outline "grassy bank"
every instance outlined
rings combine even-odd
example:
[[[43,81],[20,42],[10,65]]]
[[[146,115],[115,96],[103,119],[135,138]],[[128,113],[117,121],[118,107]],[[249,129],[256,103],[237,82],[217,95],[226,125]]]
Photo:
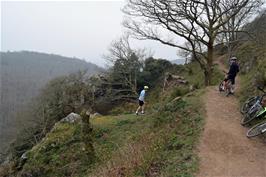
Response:
[[[20,174],[25,177],[30,174],[36,176],[106,176],[110,177],[115,176],[192,176],[197,171],[198,165],[198,159],[194,150],[198,141],[200,133],[202,129],[203,116],[203,110],[201,100],[202,91],[196,91],[182,98],[172,101],[174,89],[165,96],[165,99],[151,106],[149,114],[141,116],[136,116],[132,114],[124,114],[117,116],[105,116],[92,119],[94,143],[96,158],[92,163],[84,154],[82,149],[83,145],[80,139],[81,128],[79,124],[67,124],[69,123],[58,124],[53,131],[48,134],[45,139],[31,150],[28,154],[28,159]]]
[[[19,176],[40,176],[44,177],[83,176],[89,177],[104,176],[109,177],[126,176],[130,177],[137,176],[194,176],[198,168],[198,158],[195,151],[202,130],[204,119],[204,109],[201,98],[204,92],[202,71],[195,62],[185,66],[179,66],[170,73],[182,76],[188,81],[188,84],[177,84],[171,83],[164,93],[162,88],[164,75],[158,79],[158,84],[148,92],[146,111],[145,115],[138,116],[134,115],[134,111],[137,105],[129,103],[115,108],[110,115],[97,117],[91,119],[91,123],[93,127],[93,144],[95,151],[95,158],[87,157],[84,148],[84,144],[81,137],[81,125],[78,123],[74,124],[62,123],[57,124],[51,132],[37,145],[28,152],[28,158],[24,166],[19,171]],[[217,83],[220,73],[215,66],[214,79],[213,83]],[[193,84],[194,92],[190,89]],[[15,177],[17,170],[14,170]]]

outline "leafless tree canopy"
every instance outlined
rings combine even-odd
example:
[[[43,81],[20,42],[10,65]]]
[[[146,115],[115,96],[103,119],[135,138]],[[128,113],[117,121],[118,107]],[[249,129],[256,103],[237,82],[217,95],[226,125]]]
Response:
[[[109,54],[103,56],[110,62],[113,63],[117,60],[123,59],[121,60],[127,60],[132,54],[134,52],[131,47],[129,43],[129,36],[127,35],[125,35],[123,36],[117,40],[113,41],[112,42],[108,50],[109,50]]]
[[[149,39],[158,41],[164,44],[190,52],[193,58],[197,60],[204,71],[205,75],[205,84],[208,85],[210,84],[213,55],[213,47],[219,35],[224,32],[224,26],[233,18],[245,9],[249,5],[260,1],[258,0],[129,0],[123,11],[129,17],[123,23],[125,27],[129,29],[136,38],[141,39]],[[178,42],[181,36],[186,42],[186,47]],[[166,30],[170,36],[167,37],[161,34]]]
[[[250,1],[235,17],[231,18],[230,19],[224,26],[223,24],[223,34],[222,32],[220,36],[221,38],[221,42],[225,43],[228,49],[228,55],[231,56],[235,45],[240,40],[238,34],[245,33],[251,38],[253,38],[253,35],[242,29],[245,24],[249,23],[250,16],[256,14],[258,14],[261,9],[260,8],[263,4],[264,2],[260,0],[255,0],[257,1]]]
[[[143,60],[147,57],[147,53],[145,49],[132,49],[130,45],[129,39],[129,35],[125,34],[125,35],[116,40],[113,41],[110,46],[108,50],[108,52],[104,57],[111,63],[112,67],[111,66],[110,80],[114,83],[118,84],[122,84],[125,88],[129,88],[129,91],[133,93],[133,95],[137,95],[136,88],[137,90],[137,74],[139,71],[141,67]]]

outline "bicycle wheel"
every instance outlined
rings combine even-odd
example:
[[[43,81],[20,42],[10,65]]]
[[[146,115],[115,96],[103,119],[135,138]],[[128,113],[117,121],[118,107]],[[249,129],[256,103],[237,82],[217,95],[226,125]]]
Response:
[[[225,81],[222,81],[219,85],[218,90],[219,88],[219,92],[225,91],[224,90],[224,86],[223,82]]]
[[[253,127],[252,128],[248,130],[247,135],[248,138],[254,137],[264,133],[266,132],[266,122],[264,122],[259,124],[258,124]]]
[[[246,125],[252,121],[254,118],[255,120],[255,116],[251,116],[247,114],[245,115],[244,116],[241,120],[241,125],[245,126]]]
[[[241,125],[243,125],[243,126],[249,123],[256,118],[257,118],[257,115],[262,109],[259,104],[256,104],[256,107],[255,105],[253,106],[255,107],[249,108],[253,110],[249,110],[247,114],[245,114],[241,121]]]
[[[258,98],[258,96],[253,96],[255,97],[252,97],[246,100],[242,106],[240,110],[241,113],[244,114],[248,112],[251,107],[255,104]]]

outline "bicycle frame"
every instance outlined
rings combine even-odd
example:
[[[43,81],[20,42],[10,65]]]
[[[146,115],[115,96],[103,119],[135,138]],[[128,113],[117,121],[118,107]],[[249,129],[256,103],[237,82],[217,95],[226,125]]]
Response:
[[[225,92],[226,96],[227,96],[231,93],[232,85],[231,80],[226,80],[228,81],[222,81],[219,85],[219,91],[221,92]]]
[[[233,81],[229,80],[225,82],[225,91],[226,91],[230,92],[232,87],[232,82]]]
[[[266,113],[266,107],[261,107],[264,109],[262,110],[258,113],[256,117],[259,117],[265,113]]]
[[[261,101],[261,99],[258,99],[255,104],[251,107],[247,113],[247,114],[251,115],[250,114],[254,113],[255,110],[255,112],[258,111],[258,109],[262,109],[263,108],[260,103]]]
[[[256,97],[256,101],[255,104],[250,107],[248,112],[246,113],[249,114],[250,114],[252,109],[253,111],[255,107],[259,105],[260,105],[260,108],[263,108],[261,104],[261,102],[264,96],[266,96],[266,92],[262,89],[263,88],[257,87],[257,89],[263,92],[263,95],[259,96]]]
[[[261,99],[258,99],[254,105],[252,106],[248,112],[249,115],[255,112],[255,114],[258,110],[259,111],[256,116],[256,118],[257,118],[261,117],[265,112],[266,114],[266,107],[263,107],[261,104]]]
[[[260,131],[263,133],[265,133],[266,131],[266,127]],[[266,123],[262,125],[263,127]]]
[[[266,109],[264,105],[262,105],[262,102],[263,96],[258,96],[257,98],[256,96],[255,103],[253,105],[249,105],[252,107],[250,107],[241,121],[241,124],[244,125],[245,125],[255,119],[259,119],[264,117],[266,114]]]

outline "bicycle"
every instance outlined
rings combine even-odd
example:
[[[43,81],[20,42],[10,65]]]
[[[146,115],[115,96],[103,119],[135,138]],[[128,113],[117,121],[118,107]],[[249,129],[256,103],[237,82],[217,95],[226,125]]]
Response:
[[[243,125],[243,126],[249,123],[253,120],[258,119],[265,117],[266,113],[266,109],[265,106],[262,105],[262,102],[266,94],[263,89],[259,88],[257,88],[264,92],[265,93],[261,96],[253,97],[247,100],[247,102],[241,107],[245,107],[243,108],[242,108],[245,113],[244,116],[241,121],[241,125]]]
[[[240,111],[242,114],[246,114],[249,110],[258,100],[262,100],[263,97],[266,96],[266,92],[262,89],[264,88],[258,87],[256,88],[261,91],[262,93],[263,91],[263,95],[259,96],[254,96],[246,100],[242,106],[240,110]]]
[[[218,88],[220,92],[221,94],[221,92],[225,92],[225,95],[228,96],[233,92],[231,92],[232,88],[232,81],[229,79],[224,79],[224,80],[220,82],[222,83],[220,83]]]
[[[260,123],[254,126],[250,129],[248,131],[246,136],[249,138],[257,136],[266,132],[266,122],[262,122],[264,123]],[[265,110],[266,112],[266,109]]]

